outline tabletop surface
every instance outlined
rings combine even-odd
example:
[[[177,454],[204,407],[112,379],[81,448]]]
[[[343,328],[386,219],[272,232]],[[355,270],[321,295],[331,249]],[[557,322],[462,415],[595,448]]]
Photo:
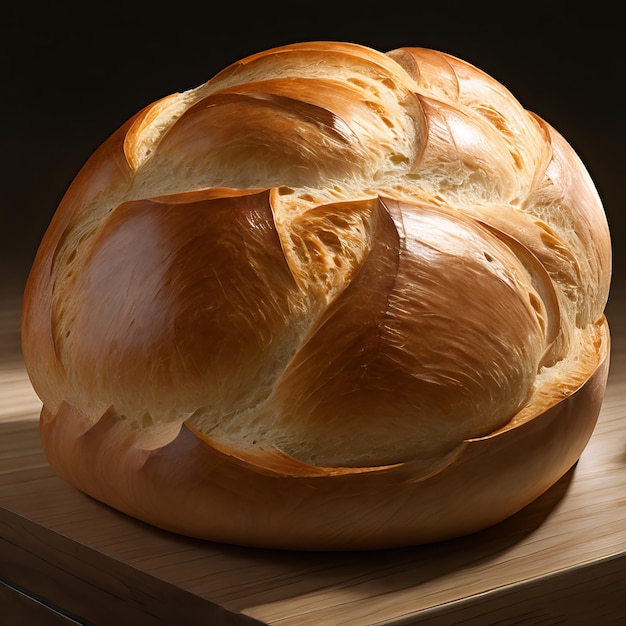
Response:
[[[615,285],[606,311],[612,334],[611,366],[607,390],[598,424],[578,463],[543,496],[503,523],[471,536],[432,545],[370,552],[317,553],[251,549],[194,540],[162,531],[130,518],[78,492],[55,475],[47,463],[39,442],[38,415],[41,405],[28,380],[19,349],[20,288],[4,288],[0,300],[0,574],[0,618],[8,606],[48,607],[57,623],[167,623],[270,624],[280,626],[450,624],[547,624],[570,623],[619,624],[626,619],[626,442],[626,290]]]

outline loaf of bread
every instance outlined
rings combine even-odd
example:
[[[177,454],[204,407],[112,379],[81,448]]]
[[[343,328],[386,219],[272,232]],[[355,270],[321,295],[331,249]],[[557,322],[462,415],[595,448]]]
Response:
[[[446,53],[422,48],[402,48],[386,53],[347,42],[307,42],[268,50],[234,63],[198,88],[165,97],[138,112],[97,150],[71,183],[41,242],[25,289],[22,326],[23,356],[34,388],[42,401],[41,438],[49,463],[60,477],[101,502],[155,526],[192,537],[246,546],[318,550],[374,549],[437,541],[479,531],[508,517],[535,500],[575,465],[595,428],[606,386],[610,336],[604,313],[611,277],[611,241],[602,203],[587,170],[571,146],[549,123],[525,109],[504,86],[472,65]]]

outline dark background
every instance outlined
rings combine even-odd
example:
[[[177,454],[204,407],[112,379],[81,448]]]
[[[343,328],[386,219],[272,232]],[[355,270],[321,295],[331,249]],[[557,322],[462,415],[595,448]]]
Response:
[[[26,4],[5,9],[2,28],[3,86],[2,101],[2,201],[0,205],[0,278],[9,275],[23,282],[46,226],[69,183],[99,144],[140,108],[165,95],[198,86],[227,65],[247,55],[274,46],[306,40],[340,40],[363,44],[384,51],[403,46],[426,46],[456,55],[478,66],[508,87],[524,106],[550,122],[571,143],[589,169],[604,203],[613,237],[615,256],[614,282],[623,280],[625,225],[621,188],[626,176],[623,152],[625,133],[623,95],[624,58],[618,5],[599,2],[585,5],[585,11],[576,10],[571,2],[503,3],[490,6],[474,3],[430,2],[295,3],[192,3],[106,5],[57,1],[36,6]]]

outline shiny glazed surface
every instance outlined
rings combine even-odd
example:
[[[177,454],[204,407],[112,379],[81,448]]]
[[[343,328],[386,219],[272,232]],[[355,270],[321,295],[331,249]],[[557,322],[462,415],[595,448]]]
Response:
[[[238,543],[341,548],[421,541],[468,532],[508,516],[557,480],[579,456],[598,416],[607,371],[609,336],[603,313],[611,275],[610,236],[600,201],[583,163],[556,130],[521,106],[505,88],[479,70],[449,55],[415,47],[383,53],[351,44],[312,42],[263,52],[237,62],[197,89],[167,97],[139,112],[95,153],[68,190],[43,240],[28,282],[24,303],[23,351],[30,378],[44,404],[41,435],[53,467],[73,484],[131,514],[179,532]],[[285,534],[285,513],[292,505],[282,499],[285,490],[302,505],[302,522]],[[457,508],[470,491],[480,494],[488,514],[465,514]],[[172,487],[163,513],[158,495],[167,484]],[[233,526],[234,506],[244,517]],[[331,505],[338,518],[325,518]]]

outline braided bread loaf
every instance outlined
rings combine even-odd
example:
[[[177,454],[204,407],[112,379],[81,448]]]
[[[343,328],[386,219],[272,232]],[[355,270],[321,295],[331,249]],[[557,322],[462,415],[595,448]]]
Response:
[[[102,502],[159,527],[195,537],[250,546],[331,550],[381,548],[440,540],[480,530],[516,512],[549,488],[573,466],[589,439],[600,410],[608,369],[609,333],[604,314],[611,276],[611,243],[605,215],[593,182],[572,147],[546,122],[524,109],[501,84],[459,58],[424,48],[402,48],[385,54],[356,44],[311,41],[269,50],[235,63],[198,88],[164,98],[140,111],[95,152],[68,189],[41,243],[27,283],[23,312],[23,354],[34,389],[42,400],[41,436],[50,464],[61,477]]]

